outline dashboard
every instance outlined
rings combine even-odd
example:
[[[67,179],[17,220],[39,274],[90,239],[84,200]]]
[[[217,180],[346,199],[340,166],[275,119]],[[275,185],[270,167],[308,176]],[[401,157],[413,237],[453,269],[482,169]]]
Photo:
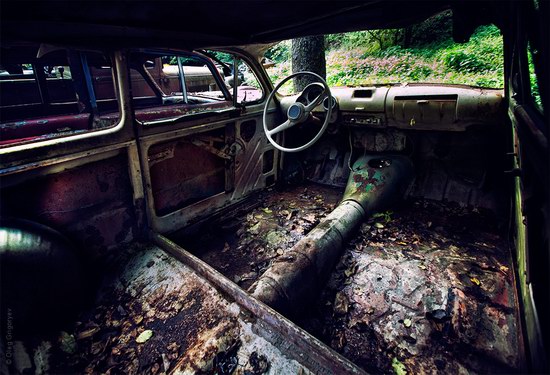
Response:
[[[334,107],[330,122],[360,128],[392,128],[414,130],[464,131],[471,125],[494,125],[500,123],[503,117],[503,90],[473,87],[464,85],[416,84],[381,85],[366,87],[341,87],[331,88],[332,102],[326,97],[313,111],[316,116],[323,117],[329,103]],[[311,103],[323,92],[323,85],[316,83],[309,85],[298,95],[281,98],[281,104],[284,110],[297,100],[306,106]]]

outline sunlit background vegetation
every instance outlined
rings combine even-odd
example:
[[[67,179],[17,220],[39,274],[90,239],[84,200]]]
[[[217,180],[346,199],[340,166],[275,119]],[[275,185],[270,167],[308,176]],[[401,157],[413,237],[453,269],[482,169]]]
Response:
[[[451,27],[451,13],[442,13],[408,29],[361,31],[342,34],[325,35],[325,54],[327,66],[327,82],[332,86],[347,86],[411,82],[453,83],[487,87],[501,88],[504,87],[502,37],[498,28],[492,25],[482,26],[478,28],[467,43],[460,44],[453,42]],[[266,57],[276,64],[267,70],[275,83],[291,73],[291,41],[283,41],[266,51]]]

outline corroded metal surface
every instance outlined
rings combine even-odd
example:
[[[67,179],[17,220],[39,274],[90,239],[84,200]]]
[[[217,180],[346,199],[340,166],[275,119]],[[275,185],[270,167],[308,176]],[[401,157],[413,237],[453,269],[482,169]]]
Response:
[[[214,222],[205,227],[203,231],[194,236],[174,236],[174,240],[211,265],[246,290],[277,258],[288,256],[288,250],[314,228],[336,205],[342,194],[342,190],[315,185],[291,187],[279,193],[272,189],[258,198],[254,208],[235,212],[231,219],[221,222]]]
[[[342,260],[319,301],[316,311],[302,324],[325,340],[334,348],[367,370],[378,372],[400,367],[412,373],[445,373],[516,372],[522,370],[523,350],[513,269],[507,243],[500,237],[491,217],[456,206],[423,202],[416,202],[392,215],[388,214],[363,225],[359,234],[349,245]]]
[[[522,370],[523,348],[517,311],[518,307],[511,259],[507,242],[499,233],[495,217],[477,210],[461,208],[457,205],[420,201],[407,203],[394,213],[384,212],[362,225],[356,237],[347,245],[343,256],[321,296],[298,323],[358,365],[373,373],[390,372],[401,366],[410,373],[443,373],[516,372]],[[307,189],[295,187],[280,193],[274,192],[255,209],[235,216],[245,218],[241,224],[218,223],[218,241],[209,241],[206,232],[192,243],[196,252],[246,290],[262,271],[261,266],[288,255],[280,246],[294,244],[332,210],[340,191],[310,184]],[[304,219],[310,217],[317,223],[311,224]]]
[[[343,250],[343,246],[366,216],[387,204],[390,198],[397,202],[408,185],[412,176],[412,164],[408,158],[401,156],[383,156],[385,157],[364,156],[355,162],[348,181],[343,201],[304,238],[291,248],[286,257],[278,258],[249,290],[253,296],[284,314],[292,315],[301,310],[313,300],[328,277]]]
[[[133,191],[128,169],[129,158],[125,153],[118,151],[115,156],[90,162],[70,168],[65,165],[59,166],[59,172],[30,179],[22,183],[16,183],[1,190],[1,195],[3,214],[8,217],[19,217],[45,224],[65,234],[79,246],[81,251],[91,258],[96,258],[123,243],[129,243],[137,236],[136,213],[133,198]],[[11,176],[15,178],[22,176]]]
[[[234,284],[230,282],[212,267],[165,237],[158,234],[152,234],[153,240],[175,257],[193,269],[199,275],[213,284],[248,312],[248,317],[243,319],[251,323],[252,332],[266,339],[286,356],[293,359],[306,366],[310,372],[317,374],[363,374],[364,372],[349,361],[326,346],[320,341],[282,316],[272,309],[251,297],[244,291]],[[272,373],[287,373],[280,371],[288,370],[275,368]],[[304,373],[303,369],[298,369],[300,373]]]
[[[409,158],[399,155],[388,155],[386,156],[364,156],[358,159],[354,164],[344,194],[343,201],[351,200],[359,203],[368,215],[372,214],[375,210],[379,210],[390,204],[398,203],[409,184],[413,176],[413,165]]]
[[[318,353],[300,353],[292,340],[285,341],[289,336],[273,328],[277,320],[267,323],[258,319],[255,314],[221,293],[193,270],[154,245],[130,248],[128,253],[138,253],[109,272],[112,276],[106,280],[92,309],[81,315],[79,321],[45,337],[25,339],[16,342],[10,372],[60,373],[151,374],[178,374],[212,373],[223,374],[287,374],[331,373],[319,368]]]
[[[304,238],[290,249],[285,256],[275,259],[269,268],[249,290],[254,297],[286,315],[293,315],[315,300],[318,289],[326,280],[342,251],[343,244],[346,239],[363,219],[365,213],[359,204],[353,201],[346,201],[341,204]]]

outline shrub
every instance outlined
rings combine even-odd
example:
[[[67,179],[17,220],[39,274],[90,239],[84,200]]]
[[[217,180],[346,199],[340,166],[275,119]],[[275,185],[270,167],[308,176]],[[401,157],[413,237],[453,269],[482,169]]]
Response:
[[[276,63],[281,63],[290,60],[291,56],[291,42],[287,40],[288,41],[283,41],[277,44],[270,48],[265,52],[264,56],[270,60]]]
[[[490,66],[476,54],[468,53],[463,50],[455,50],[446,51],[442,53],[443,61],[449,69],[453,69],[460,72],[483,72],[489,70]]]

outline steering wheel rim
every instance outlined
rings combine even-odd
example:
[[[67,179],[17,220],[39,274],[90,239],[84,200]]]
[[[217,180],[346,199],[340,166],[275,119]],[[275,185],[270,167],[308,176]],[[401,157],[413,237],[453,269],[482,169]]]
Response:
[[[312,146],[324,133],[329,123],[332,112],[332,105],[329,104],[324,121],[319,131],[310,141],[303,145],[293,148],[284,147],[275,142],[273,136],[287,129],[304,122],[309,116],[313,109],[319,105],[323,101],[325,97],[332,97],[328,84],[322,77],[315,73],[307,71],[302,71],[290,75],[277,84],[274,89],[269,95],[264,107],[263,116],[263,130],[269,142],[277,149],[284,152],[298,152],[306,149]],[[287,119],[286,121],[270,130],[267,128],[267,113],[271,102],[282,85],[283,85],[289,80],[300,75],[310,75],[320,80],[324,87],[324,91],[311,103],[306,106],[298,102],[293,103],[289,108],[286,115]]]

